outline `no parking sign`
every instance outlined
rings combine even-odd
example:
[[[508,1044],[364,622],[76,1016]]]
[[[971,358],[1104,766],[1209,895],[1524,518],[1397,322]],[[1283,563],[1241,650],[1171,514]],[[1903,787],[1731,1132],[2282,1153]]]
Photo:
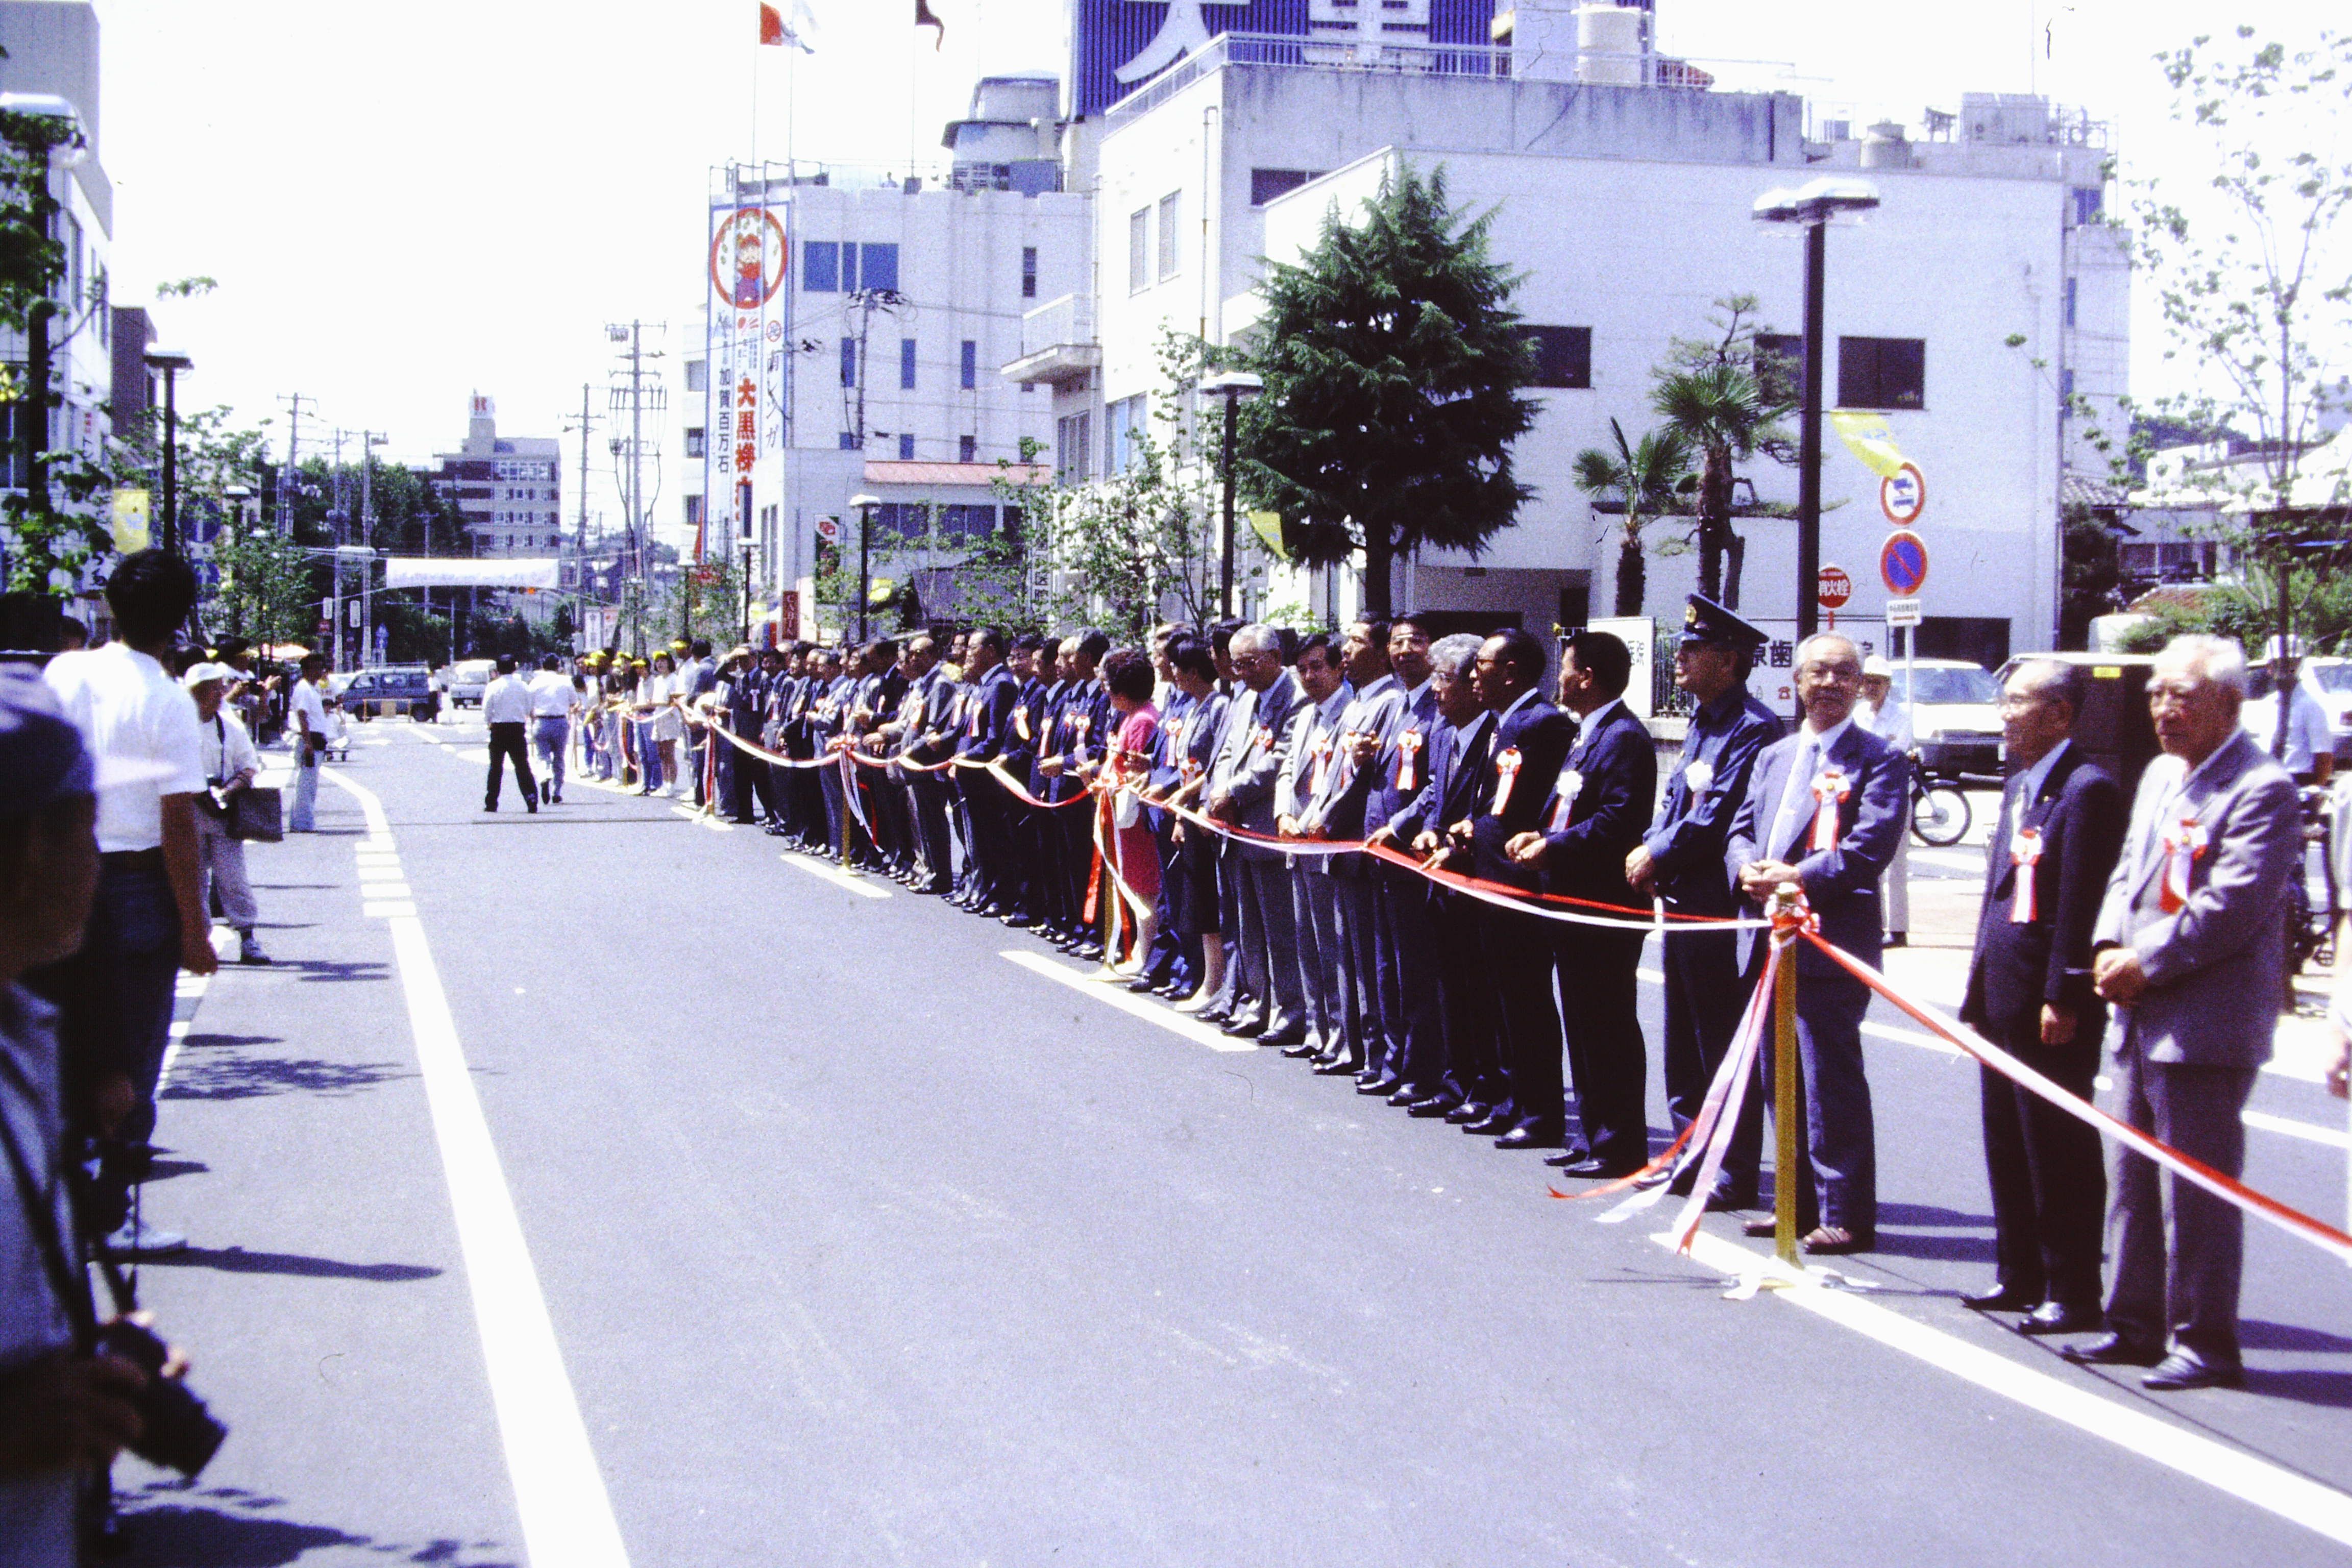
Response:
[[[1925,542],[1919,535],[1907,530],[1898,530],[1889,534],[1883,546],[1880,560],[1882,578],[1888,592],[1900,597],[1910,597],[1917,595],[1928,575],[1928,554]]]

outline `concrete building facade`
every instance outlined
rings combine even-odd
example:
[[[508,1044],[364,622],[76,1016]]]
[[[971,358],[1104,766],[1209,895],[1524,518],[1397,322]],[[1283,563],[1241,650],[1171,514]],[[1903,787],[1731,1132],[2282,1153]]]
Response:
[[[556,557],[565,546],[561,495],[562,469],[560,444],[554,437],[503,437],[498,435],[494,399],[478,392],[472,395],[467,436],[457,452],[436,454],[438,485],[455,497],[466,533],[478,558]]]

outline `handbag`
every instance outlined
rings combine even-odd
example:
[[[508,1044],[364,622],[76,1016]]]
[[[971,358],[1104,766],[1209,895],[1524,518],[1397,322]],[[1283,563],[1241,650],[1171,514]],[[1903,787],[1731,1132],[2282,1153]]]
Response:
[[[250,785],[229,797],[226,832],[229,838],[243,841],[280,842],[284,836],[281,790],[273,786]]]

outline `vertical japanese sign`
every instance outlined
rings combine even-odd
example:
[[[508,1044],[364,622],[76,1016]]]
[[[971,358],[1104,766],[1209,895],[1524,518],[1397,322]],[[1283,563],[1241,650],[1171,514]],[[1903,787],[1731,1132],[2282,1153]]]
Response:
[[[708,517],[723,522],[729,536],[740,536],[751,530],[750,486],[762,451],[781,449],[783,420],[780,366],[790,307],[790,292],[782,288],[788,270],[789,246],[782,223],[764,205],[731,205],[713,207],[709,277],[711,292],[708,315],[705,503]],[[778,384],[761,395],[763,358]]]

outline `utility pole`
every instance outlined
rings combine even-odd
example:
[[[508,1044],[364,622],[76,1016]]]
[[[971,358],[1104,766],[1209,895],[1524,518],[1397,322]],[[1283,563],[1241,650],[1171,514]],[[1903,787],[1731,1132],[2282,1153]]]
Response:
[[[388,435],[362,430],[361,436],[362,457],[361,476],[360,531],[359,542],[372,550],[375,522],[372,501],[373,448],[388,443]],[[362,563],[362,638],[357,664],[364,668],[374,654],[376,632],[373,616],[373,559]]]
[[[571,426],[567,433],[576,432],[580,441],[580,452],[575,553],[576,557],[576,596],[583,608],[587,599],[588,581],[587,489],[590,440],[594,420],[591,411],[591,384],[583,383],[582,407],[577,426]]]
[[[646,351],[642,335],[647,323],[634,319],[626,324],[607,324],[608,341],[627,346],[621,353],[627,366],[610,394],[610,409],[616,419],[625,406],[630,431],[625,445],[625,465],[616,461],[616,479],[623,489],[625,516],[625,533],[631,572],[639,585],[638,603],[643,603],[650,525],[645,497],[643,460],[645,447],[643,419],[648,412],[659,414],[667,405],[657,370],[649,369],[645,361],[660,357],[660,351]],[[623,442],[616,437],[610,444],[616,459],[623,458]],[[636,618],[638,652],[642,653],[642,613]]]
[[[337,672],[344,670],[344,613],[341,585],[342,561],[341,552],[348,514],[344,503],[344,479],[341,453],[347,432],[338,428],[333,432],[334,450],[331,497],[328,517],[332,531],[333,552],[331,559],[331,584],[330,603],[332,629],[332,669]]]
[[[289,438],[287,462],[279,477],[279,495],[278,512],[280,531],[291,535],[294,526],[294,499],[299,487],[299,443],[303,405],[308,401],[315,410],[316,399],[299,393],[278,398],[289,408]]]

